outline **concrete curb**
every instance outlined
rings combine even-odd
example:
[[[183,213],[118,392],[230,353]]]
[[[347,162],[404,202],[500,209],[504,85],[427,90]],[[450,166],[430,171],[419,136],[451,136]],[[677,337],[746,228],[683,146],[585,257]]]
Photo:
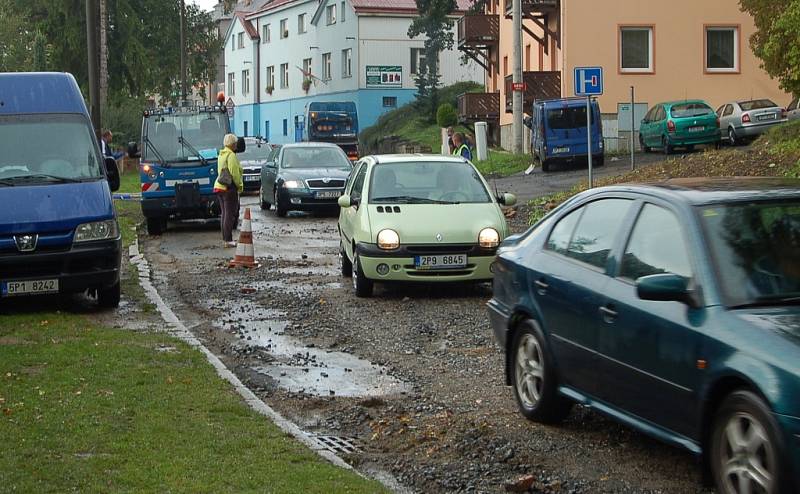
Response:
[[[139,283],[145,292],[148,298],[157,308],[163,320],[168,324],[166,331],[171,335],[198,349],[205,355],[207,360],[215,369],[220,377],[229,382],[242,397],[250,408],[271,420],[283,431],[299,441],[320,456],[337,466],[354,472],[366,478],[362,473],[357,471],[340,457],[327,449],[310,434],[302,430],[299,426],[285,418],[259,398],[239,380],[237,376],[227,368],[223,362],[197,339],[180,320],[162,298],[150,280],[150,264],[139,250],[137,240],[129,248],[129,258],[131,263],[137,267]],[[375,472],[372,478],[380,482],[392,491],[400,493],[411,493],[408,489],[402,486],[386,472]]]

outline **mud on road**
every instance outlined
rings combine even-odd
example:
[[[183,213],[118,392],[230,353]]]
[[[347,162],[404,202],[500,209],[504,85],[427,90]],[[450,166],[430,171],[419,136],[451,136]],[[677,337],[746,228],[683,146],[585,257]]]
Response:
[[[254,271],[232,270],[225,267],[233,252],[223,248],[216,224],[185,223],[170,229],[164,236],[143,238],[142,247],[152,266],[153,281],[166,301],[200,339],[264,401],[305,430],[328,438],[332,448],[363,473],[388,472],[413,492],[505,492],[505,485],[529,474],[536,478],[529,492],[597,493],[602,492],[697,492],[703,489],[697,462],[688,454],[664,445],[577,406],[564,424],[556,427],[531,423],[518,414],[511,389],[503,385],[503,355],[494,343],[485,306],[492,293],[489,284],[464,286],[408,286],[376,290],[375,299],[356,299],[348,280],[339,276],[336,218],[300,215],[282,219],[257,209],[256,198],[246,197],[242,205],[252,207],[256,256],[262,266]],[[524,228],[524,221],[513,221],[516,229]]]

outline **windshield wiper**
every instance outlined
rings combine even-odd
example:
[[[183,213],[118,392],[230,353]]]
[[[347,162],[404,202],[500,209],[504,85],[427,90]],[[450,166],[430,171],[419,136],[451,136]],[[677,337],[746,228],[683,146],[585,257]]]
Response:
[[[44,174],[33,174],[29,175],[25,175],[21,176],[10,177],[4,180],[13,181],[36,181],[40,180],[47,181],[65,183],[77,183],[82,182],[86,179],[64,177],[52,175]]]
[[[449,205],[454,204],[461,204],[456,201],[444,201],[426,198],[417,197],[411,196],[391,196],[389,197],[381,197],[373,199],[372,202],[376,203],[379,202],[391,202],[410,203],[433,204],[445,204]]]
[[[7,186],[15,186],[15,184],[12,180],[4,179],[0,179],[0,185]]]
[[[189,148],[189,149],[194,155],[198,156],[201,162],[204,166],[208,165],[208,161],[201,155],[197,149],[193,146],[181,135],[178,139],[178,142],[185,146]]]
[[[793,296],[777,295],[770,295],[768,296],[763,296],[757,297],[754,301],[736,305],[729,307],[732,309],[738,309],[762,307],[794,305],[800,305],[800,296],[792,295]]]
[[[168,163],[166,161],[146,134],[144,135],[143,136],[143,140],[145,144],[149,146],[151,150],[156,156],[160,163],[164,164]]]

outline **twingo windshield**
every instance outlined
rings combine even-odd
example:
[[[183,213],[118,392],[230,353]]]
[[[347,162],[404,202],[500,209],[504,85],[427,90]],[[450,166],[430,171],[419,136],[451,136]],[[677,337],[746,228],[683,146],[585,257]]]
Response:
[[[800,198],[791,200],[705,206],[699,207],[699,212],[721,287],[725,295],[726,305],[737,306],[754,304],[767,305],[800,297]]]
[[[161,115],[157,114],[146,117],[143,132],[147,139],[143,142],[142,161],[158,162],[172,166],[197,166],[197,161],[202,161],[200,155],[205,159],[215,159],[223,145],[224,136],[228,131],[228,123],[226,115],[216,112],[180,112]]]
[[[703,103],[680,103],[672,106],[670,112],[672,118],[688,118],[702,116],[711,114],[713,111],[710,107]]]
[[[282,162],[281,167],[286,169],[311,168],[333,168],[350,169],[351,165],[347,157],[341,149],[336,147],[310,146],[308,147],[287,147],[283,149]]]
[[[95,180],[103,177],[101,159],[87,119],[80,115],[41,115],[0,116],[0,185],[13,185],[17,182],[34,183],[49,183],[63,181]]]
[[[404,203],[413,204],[436,203],[452,204],[463,203],[491,203],[491,197],[477,171],[467,162],[403,162],[401,163],[376,164],[373,169],[369,191],[369,202],[377,204],[384,203]]]

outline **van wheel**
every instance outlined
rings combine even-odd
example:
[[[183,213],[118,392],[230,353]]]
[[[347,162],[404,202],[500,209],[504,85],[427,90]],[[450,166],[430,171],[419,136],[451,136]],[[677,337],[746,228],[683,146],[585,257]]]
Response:
[[[110,287],[99,289],[97,289],[97,302],[99,307],[106,309],[118,308],[121,296],[121,290],[119,281],[116,284]]]
[[[643,137],[640,133],[639,136],[639,141],[641,150],[645,153],[649,153],[652,149],[646,145]]]
[[[548,160],[544,159],[543,161],[542,159],[542,170],[545,172],[549,172],[551,168],[550,169],[551,166]]]
[[[604,160],[604,155],[593,160],[593,166],[599,167],[603,167],[605,163]]]
[[[161,235],[166,228],[166,220],[159,218],[147,218],[146,224],[147,230],[148,235]]]
[[[353,275],[352,277],[354,290],[357,297],[364,298],[372,297],[374,286],[373,281],[367,278],[364,273],[359,260],[358,255],[354,253],[353,266]]]

